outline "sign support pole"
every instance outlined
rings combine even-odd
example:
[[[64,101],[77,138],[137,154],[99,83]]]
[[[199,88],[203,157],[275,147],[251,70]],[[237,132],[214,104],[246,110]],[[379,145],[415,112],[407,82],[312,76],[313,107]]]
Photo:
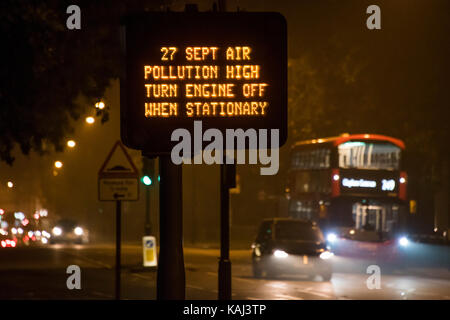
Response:
[[[231,263],[229,255],[230,243],[230,231],[229,208],[229,188],[235,187],[235,181],[236,165],[234,164],[229,165],[225,164],[221,164],[220,181],[221,205],[220,213],[221,217],[220,222],[221,233],[220,231],[221,244],[218,277],[218,300],[231,300],[231,289],[232,285],[231,276]]]
[[[146,192],[146,197],[145,216],[145,235],[151,235],[152,230],[151,226],[150,213],[150,186],[145,186]]]
[[[221,243],[218,276],[218,300],[231,300],[232,293],[231,292],[232,285],[231,276],[231,263],[229,255],[230,243],[230,235],[229,192],[229,188],[235,186],[235,178],[236,164],[228,165],[225,164],[225,156],[224,159],[224,164],[220,164],[220,199],[221,203],[220,212],[220,229],[221,227],[220,235]],[[219,0],[218,3],[220,12],[226,12],[226,0]]]
[[[221,163],[220,168],[220,193],[221,197],[220,199],[221,203],[220,212],[220,240],[221,238],[220,256],[218,274],[218,300],[231,300],[231,262],[229,258],[229,190],[225,183],[227,165]]]
[[[158,259],[159,263],[157,274],[157,300],[185,300],[185,275],[182,237],[182,166],[173,164],[169,155],[163,155],[159,157],[160,165],[160,250]]]
[[[116,300],[120,300],[121,285],[121,201],[117,199],[116,204],[116,257],[115,280],[115,298]]]

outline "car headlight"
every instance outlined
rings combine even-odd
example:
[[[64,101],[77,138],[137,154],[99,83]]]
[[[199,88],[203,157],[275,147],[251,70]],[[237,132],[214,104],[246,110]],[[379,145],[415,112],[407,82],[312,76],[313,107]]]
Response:
[[[329,233],[327,236],[327,240],[331,243],[335,242],[337,239],[337,235],[334,233]]]
[[[399,245],[404,247],[408,246],[409,242],[408,238],[404,236],[402,237],[400,237],[398,241]]]
[[[74,229],[74,233],[79,236],[83,234],[83,229],[81,227],[77,227]]]
[[[59,227],[54,227],[52,230],[53,234],[56,236],[58,236],[62,234],[62,229]]]
[[[335,255],[331,252],[329,251],[326,251],[322,252],[319,256],[320,258],[325,260],[329,259]]]
[[[276,258],[284,258],[288,257],[288,255],[285,251],[281,250],[275,250],[273,254]]]

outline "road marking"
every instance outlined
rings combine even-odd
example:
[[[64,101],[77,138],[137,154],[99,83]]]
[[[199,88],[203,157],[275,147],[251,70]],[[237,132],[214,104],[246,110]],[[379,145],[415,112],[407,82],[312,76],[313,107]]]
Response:
[[[297,289],[296,291],[303,293],[314,295],[322,297],[329,299],[333,299],[335,298],[331,296],[327,294],[326,294],[311,290],[305,290],[307,289],[301,290],[303,289]]]
[[[255,280],[244,279],[239,277],[233,277],[233,279],[248,283],[253,284],[255,284]]]
[[[81,260],[83,260],[89,263],[103,267],[107,268],[108,269],[112,269],[112,266],[108,264],[92,259],[81,256],[70,252],[66,251],[66,249],[61,248],[61,251],[66,254]]]
[[[186,287],[193,289],[202,290],[207,291],[209,290],[204,289],[204,288],[191,285],[186,285]]]
[[[294,297],[289,295],[281,294],[276,294],[275,296],[280,298],[284,300],[304,300],[304,298],[298,297]]]
[[[133,276],[143,279],[148,280],[154,280],[153,278],[147,277],[140,274],[132,273]]]
[[[106,294],[96,291],[92,291],[92,294],[103,297],[110,298],[110,299],[114,297],[113,296],[108,294]]]

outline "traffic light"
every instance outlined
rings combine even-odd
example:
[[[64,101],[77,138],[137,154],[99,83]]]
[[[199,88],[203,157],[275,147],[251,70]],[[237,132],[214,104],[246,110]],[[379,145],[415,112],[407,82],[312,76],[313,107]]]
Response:
[[[146,176],[143,176],[141,180],[143,184],[147,185],[145,186],[150,186],[152,184],[152,180],[149,176],[145,175]]]
[[[141,180],[144,185],[146,186],[150,186],[152,185],[155,178],[155,168],[154,159],[150,159],[146,157],[143,156],[143,161],[142,176]]]

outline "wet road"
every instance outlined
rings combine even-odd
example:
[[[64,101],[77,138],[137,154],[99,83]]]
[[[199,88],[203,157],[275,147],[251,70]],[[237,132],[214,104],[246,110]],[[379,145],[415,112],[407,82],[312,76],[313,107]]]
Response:
[[[334,256],[335,272],[331,281],[325,283],[318,277],[312,280],[302,276],[286,276],[273,279],[253,279],[251,272],[250,250],[233,250],[231,254],[233,278],[232,283],[233,299],[256,300],[302,300],[335,299],[440,299],[450,300],[450,278],[448,269],[440,268],[413,270],[391,270],[385,275],[381,269],[381,289],[368,289],[366,282],[370,275],[365,273],[370,262],[352,260]],[[5,248],[0,250],[0,299],[112,299],[114,290],[114,266],[115,250],[113,245],[53,245],[46,247]],[[185,248],[186,284],[186,299],[217,299],[217,274],[219,250],[194,248]],[[156,299],[156,271],[144,270],[141,266],[141,248],[137,245],[122,245],[122,299]],[[66,268],[70,265],[78,265],[81,269],[81,290],[69,290],[66,286]]]

